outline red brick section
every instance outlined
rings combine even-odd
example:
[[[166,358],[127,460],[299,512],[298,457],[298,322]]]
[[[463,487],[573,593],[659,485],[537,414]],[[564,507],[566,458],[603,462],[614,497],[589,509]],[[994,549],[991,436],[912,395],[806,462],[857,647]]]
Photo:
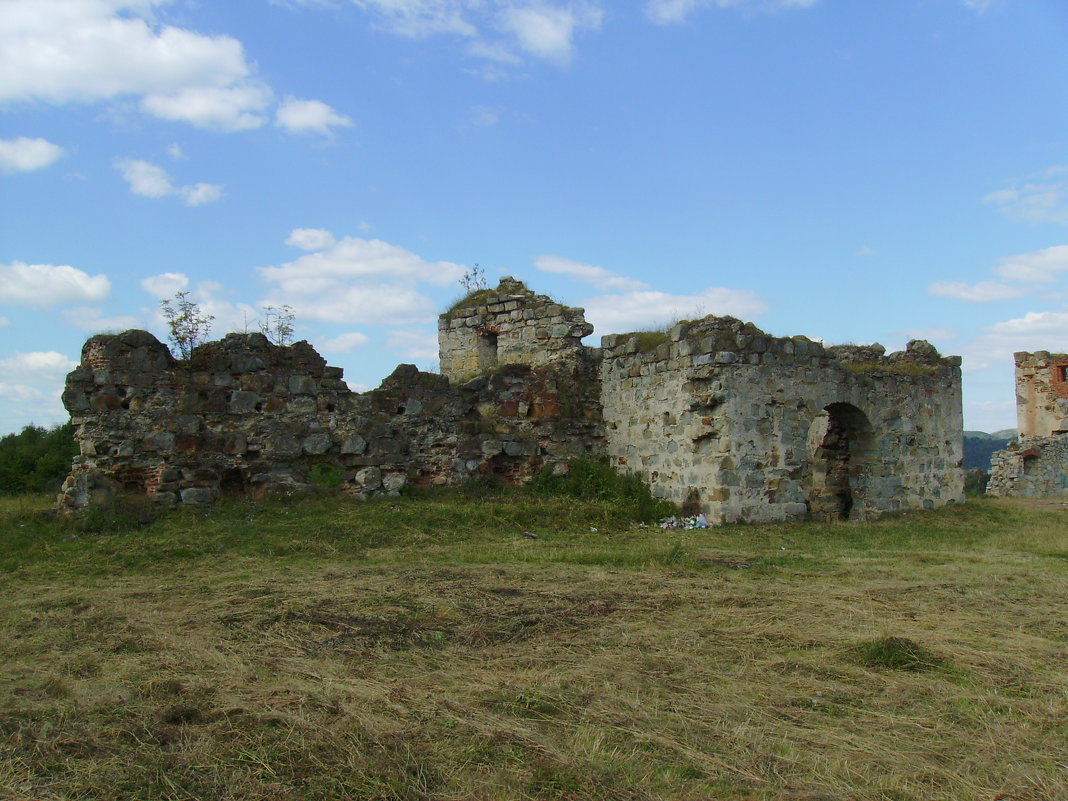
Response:
[[[1051,362],[1050,369],[1051,372],[1050,381],[1051,390],[1056,397],[1063,398],[1068,398],[1068,377],[1065,372],[1068,372],[1068,359],[1059,359]]]

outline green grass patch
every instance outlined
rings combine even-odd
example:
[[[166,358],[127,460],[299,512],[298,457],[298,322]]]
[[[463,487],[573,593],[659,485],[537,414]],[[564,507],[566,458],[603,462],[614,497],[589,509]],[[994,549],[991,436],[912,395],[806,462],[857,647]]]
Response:
[[[325,495],[265,502],[231,498],[211,508],[140,512],[99,510],[93,525],[50,514],[47,496],[0,500],[0,797],[16,799],[276,799],[280,801],[433,798],[796,801],[801,798],[990,800],[1001,795],[1045,801],[1068,798],[1062,743],[1068,740],[1068,523],[1059,508],[994,499],[863,523],[725,526],[707,530],[665,530],[636,523],[627,493],[589,464],[573,475],[574,491],[439,491],[370,502]]]
[[[642,353],[646,353],[651,352],[661,345],[670,344],[671,340],[668,330],[650,330],[648,331],[637,331],[628,333],[621,335],[621,341],[628,341],[636,338],[638,351]]]

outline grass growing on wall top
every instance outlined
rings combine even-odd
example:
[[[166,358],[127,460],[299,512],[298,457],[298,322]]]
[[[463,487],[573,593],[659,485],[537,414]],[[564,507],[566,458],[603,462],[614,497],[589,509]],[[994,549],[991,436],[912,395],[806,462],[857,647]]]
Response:
[[[671,340],[668,330],[650,330],[648,331],[638,331],[622,334],[619,341],[626,342],[633,338],[637,339],[638,351],[644,353],[650,352],[654,350],[662,344],[670,344]]]
[[[847,371],[864,374],[869,373],[881,373],[917,377],[927,377],[937,375],[939,369],[935,366],[918,364],[913,362],[881,363],[883,362],[870,363],[840,362],[840,366]]]
[[[717,799],[787,801],[815,798],[989,801],[995,797],[1055,801],[1068,797],[1063,745],[1068,739],[1068,528],[1062,508],[991,499],[868,523],[730,526],[700,532],[638,528],[613,503],[555,496],[433,494],[368,502],[323,497],[262,503],[230,500],[208,510],[183,510],[90,533],[47,513],[49,499],[0,499],[0,797],[18,799],[438,799]]]

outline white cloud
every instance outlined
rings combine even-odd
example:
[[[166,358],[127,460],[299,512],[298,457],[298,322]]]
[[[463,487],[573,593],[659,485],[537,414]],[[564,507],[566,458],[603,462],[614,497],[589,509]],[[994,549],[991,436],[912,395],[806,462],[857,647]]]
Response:
[[[382,324],[427,321],[435,316],[436,308],[433,302],[411,286],[396,283],[360,284],[347,285],[339,282],[319,293],[310,293],[302,297],[296,297],[288,292],[279,293],[276,298],[269,299],[270,303],[288,302],[299,319],[304,319],[347,324]]]
[[[386,345],[404,358],[419,362],[435,361],[439,358],[438,342],[436,332],[412,329],[390,330]]]
[[[442,286],[456,283],[465,273],[464,266],[448,262],[430,262],[404,248],[381,241],[349,237],[331,243],[332,235],[320,229],[295,229],[287,241],[300,247],[324,246],[322,250],[309,253],[282,265],[259,268],[261,275],[272,288],[265,302],[274,305],[289,304],[299,319],[349,324],[400,324],[433,320],[436,313],[436,304],[417,289],[420,283]]]
[[[141,280],[140,285],[147,292],[158,299],[171,298],[178,292],[188,290],[189,280],[185,274],[168,272],[146,278]]]
[[[293,230],[285,241],[286,244],[308,251],[314,251],[323,250],[336,244],[336,240],[332,233],[325,229],[298,228]]]
[[[649,0],[646,5],[646,14],[652,22],[663,25],[680,23],[697,11],[704,8],[736,8],[754,10],[771,10],[801,8],[807,8],[815,5],[820,0]]]
[[[466,0],[351,0],[357,7],[376,13],[380,24],[396,34],[412,38],[423,38],[436,34],[451,34],[463,36],[475,36],[477,28],[465,18],[465,10],[474,4]]]
[[[990,332],[1007,336],[1024,338],[1035,343],[1032,348],[1037,349],[1048,346],[1050,341],[1055,340],[1063,341],[1068,338],[1068,312],[1028,312],[1024,316],[997,323],[989,327]],[[1038,337],[1043,338],[1043,342],[1038,342]]]
[[[580,29],[598,30],[603,19],[603,13],[598,7],[584,3],[555,6],[539,3],[522,6],[506,6],[499,13],[497,24],[500,29],[509,33],[514,37],[520,49],[534,56],[565,65],[573,56],[573,40],[575,32]]]
[[[354,123],[347,117],[340,114],[323,102],[316,100],[299,100],[289,96],[277,109],[275,124],[294,133],[314,132],[329,136],[331,127],[351,127]]]
[[[1055,246],[1041,250],[1002,258],[992,271],[1005,281],[988,280],[973,284],[946,281],[933,283],[928,288],[929,293],[971,302],[989,302],[1016,298],[1032,294],[1044,288],[1039,285],[1055,283],[1061,273],[1068,273],[1068,246]]]
[[[224,186],[204,183],[181,186],[176,186],[167,172],[161,168],[143,160],[121,159],[115,162],[115,167],[119,169],[134,194],[156,199],[171,196],[178,196],[187,206],[196,206],[217,201],[223,196]]]
[[[181,160],[186,158],[186,156],[180,145],[176,143],[173,143],[167,147],[167,152],[172,158]]]
[[[257,128],[267,123],[267,110],[274,102],[274,91],[255,75],[255,64],[247,58],[242,42],[230,36],[204,34],[159,21],[172,0],[3,0],[3,12],[0,16],[0,103],[41,101],[53,104],[106,102],[128,98],[137,99],[141,110],[162,119],[184,122],[204,129],[231,132]],[[333,118],[328,124],[345,124]]]
[[[340,282],[355,279],[377,278],[418,280],[441,286],[457,282],[465,272],[464,266],[448,262],[429,262],[404,248],[375,239],[369,240],[353,237],[346,237],[323,252],[310,253],[282,266],[260,268],[263,277],[282,291],[305,295],[328,291]]]
[[[338,353],[343,352],[350,352],[366,344],[369,340],[368,336],[360,332],[349,332],[334,338],[326,338],[317,340],[316,347],[322,352]]]
[[[534,262],[537,269],[550,273],[567,275],[575,279],[595,286],[600,289],[607,290],[636,291],[648,289],[648,284],[640,281],[616,274],[602,267],[585,264],[553,255],[544,255],[536,258]]]
[[[252,79],[253,69],[240,42],[226,35],[207,35],[154,21],[156,10],[168,4],[166,0],[6,0],[0,20],[0,101],[93,102],[128,96],[143,96],[143,108],[159,116],[227,130],[253,126],[258,111],[270,91]],[[224,98],[229,108],[218,105]]]
[[[500,112],[496,109],[485,106],[475,106],[470,109],[469,125],[475,127],[492,127],[499,123],[500,119]]]
[[[693,295],[676,295],[655,291],[638,291],[594,297],[585,302],[586,319],[595,325],[598,334],[615,333],[643,329],[666,324],[678,319],[691,319],[711,314],[751,317],[767,312],[767,303],[756,293],[719,287],[712,287]]]
[[[144,326],[140,318],[132,316],[122,316],[104,317],[100,309],[93,307],[78,306],[63,311],[62,316],[69,323],[85,331],[96,333],[108,331],[114,331],[119,332]]]
[[[585,30],[598,30],[604,16],[600,3],[595,0],[569,0],[565,2],[546,0],[351,0],[353,4],[370,14],[379,27],[404,37],[421,39],[436,35],[449,35],[459,37],[469,42],[467,50],[470,55],[503,64],[519,64],[521,59],[517,52],[563,65],[573,57],[575,33]]]
[[[8,326],[11,324],[9,318],[0,315],[0,327]]]
[[[1033,252],[1004,258],[993,271],[1006,280],[1046,284],[1056,282],[1058,273],[1068,273],[1068,245],[1056,246]]]
[[[42,138],[17,137],[13,139],[0,139],[0,171],[9,173],[16,172],[29,172],[47,167],[64,155],[64,149]]]
[[[10,265],[0,265],[0,303],[25,305],[36,308],[48,308],[62,303],[77,302],[96,302],[106,298],[110,290],[110,283],[105,275],[90,276],[83,271],[66,265],[56,266],[52,265],[28,264],[16,261]]]
[[[871,256],[876,255],[877,251],[873,248],[869,246],[865,245],[858,249],[856,255],[861,256]]]
[[[17,376],[38,375],[45,373],[65,373],[77,366],[77,362],[56,351],[18,353],[13,357],[6,359],[0,359],[0,374]]]
[[[1030,294],[1033,290],[1027,287],[1012,286],[995,281],[984,281],[973,285],[962,282],[937,282],[929,286],[928,290],[931,294],[953,298],[970,302],[990,302],[1015,298]]]
[[[145,110],[162,119],[185,122],[201,128],[225,132],[233,132],[258,128],[266,122],[263,113],[272,102],[273,94],[267,86],[257,82],[250,81],[238,86],[220,87],[216,86],[184,88],[174,93],[157,93],[144,96],[142,106]]]
[[[0,399],[5,401],[5,408],[0,409],[0,427],[20,427],[28,420],[44,423],[60,422],[68,417],[59,400],[65,374],[77,366],[77,362],[56,351],[17,353],[12,357],[0,360]]]
[[[1068,342],[1068,310],[1055,311],[1029,312],[1023,316],[999,322],[985,328],[983,334],[965,345],[961,350],[964,360],[964,369],[970,372],[989,368],[1004,369],[1011,375],[1013,355],[1017,351],[1052,350],[1062,350],[1058,343]]]
[[[984,203],[995,206],[1001,213],[1011,220],[1020,222],[1068,224],[1068,165],[1055,165],[1042,172],[1032,180],[991,192],[982,199]]]
[[[35,403],[48,400],[48,396],[40,390],[30,386],[15,384],[9,384],[0,382],[0,399],[22,403],[31,402]]]

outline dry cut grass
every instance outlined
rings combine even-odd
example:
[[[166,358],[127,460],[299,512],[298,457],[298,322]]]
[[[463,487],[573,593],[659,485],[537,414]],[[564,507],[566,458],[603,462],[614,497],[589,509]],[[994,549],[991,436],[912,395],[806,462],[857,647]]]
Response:
[[[1064,801],[1068,794],[1068,513],[993,501],[866,524],[733,527],[700,532],[629,528],[604,508],[573,501],[505,504],[454,498],[360,505],[327,499],[271,508],[238,505],[90,535],[44,519],[30,507],[0,507],[8,546],[0,555],[0,799],[620,799]]]

